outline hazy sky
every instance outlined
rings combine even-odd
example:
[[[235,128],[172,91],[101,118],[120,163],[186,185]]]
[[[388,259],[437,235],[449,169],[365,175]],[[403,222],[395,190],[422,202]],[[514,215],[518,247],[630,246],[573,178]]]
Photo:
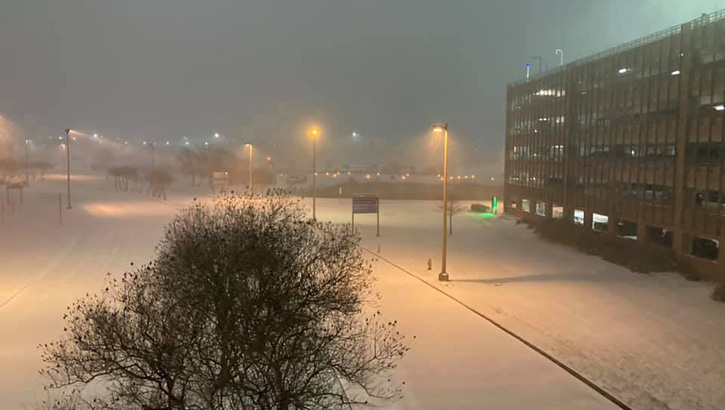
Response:
[[[263,0],[0,0],[0,113],[37,125],[39,130],[75,128],[136,138],[161,139],[210,134],[216,131],[247,139],[294,140],[311,120],[323,125],[328,138],[347,139],[352,131],[393,141],[416,141],[434,120],[447,120],[459,142],[499,156],[503,147],[505,85],[524,76],[523,63],[529,54],[546,56],[551,67],[558,62],[553,50],[563,48],[568,61],[725,7],[723,0],[537,0],[465,1],[395,0]]]

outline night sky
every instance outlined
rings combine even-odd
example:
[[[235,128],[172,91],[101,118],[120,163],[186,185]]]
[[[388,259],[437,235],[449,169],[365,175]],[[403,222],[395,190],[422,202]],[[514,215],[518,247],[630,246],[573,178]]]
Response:
[[[182,136],[203,137],[218,132],[230,137],[259,141],[278,148],[302,143],[304,129],[313,121],[323,127],[327,139],[338,139],[336,146],[344,146],[353,131],[378,140],[376,147],[405,157],[406,147],[415,146],[433,121],[449,121],[452,135],[460,146],[488,161],[501,157],[504,138],[505,84],[525,76],[523,65],[528,55],[543,55],[551,67],[559,64],[554,50],[561,47],[570,61],[725,7],[723,0],[510,0],[502,1],[358,0],[354,1],[130,0],[3,0],[0,9],[0,114],[17,120],[43,134],[68,127],[137,139],[178,139]]]

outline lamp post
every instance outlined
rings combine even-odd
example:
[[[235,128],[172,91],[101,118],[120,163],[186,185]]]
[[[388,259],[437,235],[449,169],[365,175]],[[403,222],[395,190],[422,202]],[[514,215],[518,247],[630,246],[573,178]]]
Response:
[[[444,141],[443,177],[443,227],[442,262],[441,271],[438,277],[440,281],[449,281],[449,276],[446,269],[447,255],[447,225],[448,219],[447,220],[448,203],[448,173],[447,175],[448,167],[448,133],[447,124],[443,123],[444,124],[435,124],[433,127],[433,131],[437,133],[443,133]]]
[[[29,186],[29,151],[28,153],[29,145],[31,140],[29,139],[25,139],[25,186]]]
[[[251,142],[247,142],[245,145],[249,147],[249,193],[253,193],[253,146]]]
[[[152,170],[155,170],[155,164],[156,144],[155,142],[151,142],[150,144],[151,154],[151,166]]]
[[[66,137],[66,141],[67,173],[67,209],[70,210],[72,209],[71,200],[71,181],[70,158],[70,142],[71,138],[70,135],[71,129],[65,129]]]
[[[560,66],[563,66],[564,64],[564,54],[563,50],[559,49],[556,49],[554,53],[560,55]]]
[[[317,127],[313,127],[309,132],[310,136],[312,140],[312,151],[313,149],[312,157],[313,161],[312,165],[313,171],[312,177],[313,181],[313,220],[316,220],[316,192],[317,188],[316,159],[316,143],[317,139],[321,133]]]

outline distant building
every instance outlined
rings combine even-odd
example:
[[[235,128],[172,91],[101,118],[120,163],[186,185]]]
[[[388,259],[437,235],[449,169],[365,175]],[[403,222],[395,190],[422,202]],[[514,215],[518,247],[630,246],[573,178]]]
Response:
[[[544,218],[563,218],[586,229],[596,229],[636,240],[632,245],[671,247],[679,259],[685,260],[705,277],[725,276],[725,251],[719,249],[725,242],[725,70],[725,14],[723,10],[594,55],[540,75],[508,85],[507,99],[505,181],[505,206],[508,211],[529,213]]]

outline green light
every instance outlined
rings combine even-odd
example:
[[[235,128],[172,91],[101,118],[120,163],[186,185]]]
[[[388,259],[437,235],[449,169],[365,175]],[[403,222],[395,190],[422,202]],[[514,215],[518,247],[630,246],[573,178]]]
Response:
[[[484,219],[493,219],[495,218],[495,214],[488,212],[484,213],[477,213],[476,215]]]
[[[497,213],[498,205],[498,201],[497,196],[493,196],[492,199],[492,213],[495,215]]]

